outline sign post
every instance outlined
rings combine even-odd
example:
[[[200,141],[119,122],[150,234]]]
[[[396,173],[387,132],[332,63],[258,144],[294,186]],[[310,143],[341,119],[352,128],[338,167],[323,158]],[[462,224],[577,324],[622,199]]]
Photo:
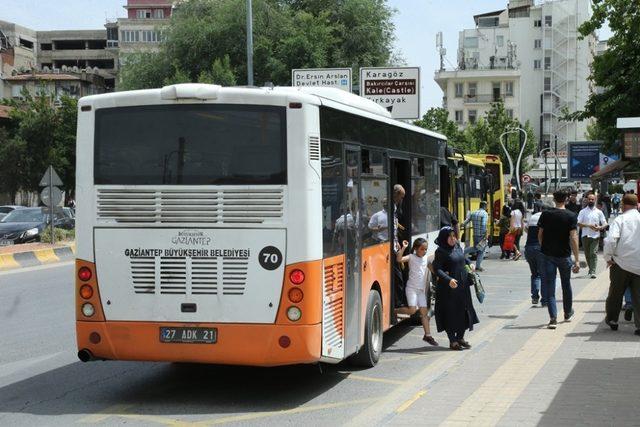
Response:
[[[418,119],[420,107],[420,67],[414,67],[376,68],[360,68],[360,96],[371,100],[380,105],[389,111],[394,119]]]
[[[55,244],[54,220],[55,208],[62,200],[62,191],[57,187],[64,185],[51,164],[43,176],[39,184],[40,187],[46,187],[40,192],[41,201],[48,209],[42,211],[50,215],[50,221],[51,243]]]
[[[324,69],[292,69],[292,86],[297,87],[331,87],[343,90],[348,92],[352,92],[352,70],[349,68],[328,68]]]

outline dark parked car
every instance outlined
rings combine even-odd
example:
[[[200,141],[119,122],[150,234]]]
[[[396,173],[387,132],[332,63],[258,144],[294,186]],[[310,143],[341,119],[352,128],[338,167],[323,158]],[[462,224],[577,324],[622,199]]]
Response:
[[[40,240],[41,234],[44,230],[46,226],[50,224],[50,215],[43,213],[41,208],[24,208],[14,210],[0,221],[0,245],[14,244],[31,242]],[[59,228],[72,229],[75,227],[75,219],[71,217],[69,213],[64,211],[61,213],[56,213],[54,225]]]
[[[4,206],[0,206],[0,220],[3,218],[12,211],[17,209],[21,209],[25,208],[23,206],[11,205],[2,205]]]

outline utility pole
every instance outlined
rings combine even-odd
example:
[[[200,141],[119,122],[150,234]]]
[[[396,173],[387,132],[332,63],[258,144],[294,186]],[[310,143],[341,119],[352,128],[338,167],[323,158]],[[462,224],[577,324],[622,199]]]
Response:
[[[252,13],[252,0],[247,0],[247,15],[246,19],[247,35],[247,73],[248,77],[247,82],[248,86],[254,86],[253,60],[253,36]]]
[[[558,137],[556,134],[554,137],[554,145],[555,161],[555,188],[557,191],[558,187],[558,159],[557,155]]]

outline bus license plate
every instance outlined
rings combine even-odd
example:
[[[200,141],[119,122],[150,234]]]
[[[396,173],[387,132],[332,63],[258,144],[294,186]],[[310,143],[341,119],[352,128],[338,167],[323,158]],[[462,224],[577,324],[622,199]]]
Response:
[[[195,343],[212,344],[217,342],[217,328],[201,328],[195,327],[191,328],[187,327],[160,327],[160,341],[164,343]]]

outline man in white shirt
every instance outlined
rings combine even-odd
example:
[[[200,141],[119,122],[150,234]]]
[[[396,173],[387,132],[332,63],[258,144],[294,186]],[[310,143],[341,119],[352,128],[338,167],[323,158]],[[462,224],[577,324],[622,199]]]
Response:
[[[388,235],[388,215],[386,209],[387,199],[385,198],[382,202],[383,205],[381,210],[373,214],[370,219],[368,224],[368,228],[373,232],[373,237],[376,241],[381,242],[385,242],[389,240]]]
[[[609,292],[606,302],[606,313],[605,322],[613,331],[618,329],[618,319],[624,293],[628,287],[631,291],[632,301],[634,309],[635,334],[640,336],[640,214],[637,209],[638,197],[633,194],[626,194],[622,201],[623,214],[619,215],[610,226],[609,233],[605,239],[604,252],[604,257],[610,270],[610,285]]]
[[[578,215],[578,225],[582,231],[582,244],[589,270],[589,274],[591,278],[596,278],[597,255],[599,244],[600,232],[605,229],[607,223],[604,215],[602,211],[596,207],[596,198],[595,194],[589,194],[587,200],[587,206],[580,211]]]

